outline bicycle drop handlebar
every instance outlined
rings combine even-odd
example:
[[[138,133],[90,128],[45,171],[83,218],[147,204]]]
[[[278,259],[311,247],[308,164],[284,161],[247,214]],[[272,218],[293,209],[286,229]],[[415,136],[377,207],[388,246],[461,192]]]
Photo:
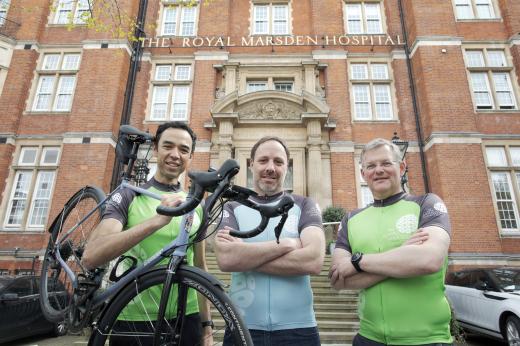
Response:
[[[236,160],[228,159],[223,164],[218,170],[211,170],[207,172],[197,171],[189,172],[188,175],[192,182],[189,192],[185,201],[176,207],[159,206],[156,211],[160,214],[170,216],[179,216],[187,213],[197,207],[202,201],[205,191],[214,193],[207,199],[205,209],[210,211],[216,202],[220,197],[227,198],[249,207],[258,211],[261,216],[261,220],[258,226],[251,230],[246,232],[239,232],[235,230],[229,231],[232,236],[243,238],[250,238],[256,236],[264,230],[271,218],[283,215],[275,230],[276,239],[278,239],[284,224],[288,216],[288,212],[294,204],[294,200],[291,196],[285,195],[274,205],[264,205],[255,202],[248,197],[258,195],[252,190],[229,183],[231,178],[237,174],[240,168]]]

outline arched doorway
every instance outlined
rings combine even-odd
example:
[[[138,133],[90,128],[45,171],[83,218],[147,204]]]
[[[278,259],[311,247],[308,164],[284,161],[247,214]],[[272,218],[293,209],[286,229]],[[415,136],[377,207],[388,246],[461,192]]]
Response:
[[[292,186],[287,188],[298,194],[306,195],[312,197],[323,207],[332,204],[331,190],[330,153],[328,142],[328,125],[329,107],[322,99],[305,91],[300,95],[281,91],[269,90],[264,90],[240,95],[236,92],[227,95],[216,102],[211,110],[213,125],[211,156],[211,164],[217,166],[227,158],[234,158],[240,163],[241,169],[236,178],[237,184],[246,186],[247,182],[248,161],[251,148],[257,140],[266,135],[279,136],[287,142],[291,154],[292,176]]]

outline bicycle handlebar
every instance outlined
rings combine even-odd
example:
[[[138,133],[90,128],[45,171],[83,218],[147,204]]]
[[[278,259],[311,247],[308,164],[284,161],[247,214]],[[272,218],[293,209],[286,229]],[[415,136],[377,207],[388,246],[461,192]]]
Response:
[[[258,211],[261,216],[260,224],[255,228],[249,231],[244,232],[240,232],[233,230],[229,233],[233,236],[241,238],[250,238],[256,236],[264,230],[268,223],[270,218],[276,217],[282,215],[281,220],[275,228],[275,234],[278,241],[289,211],[294,204],[294,200],[290,195],[283,196],[277,204],[273,205],[263,205],[253,201],[248,197],[258,195],[252,190],[229,183],[231,178],[237,174],[240,168],[236,160],[228,159],[223,164],[217,171],[211,169],[207,172],[197,171],[193,171],[188,173],[192,183],[189,191],[186,200],[176,207],[168,207],[160,205],[156,210],[158,214],[170,216],[179,216],[185,214],[194,209],[200,204],[206,191],[214,193],[207,200],[205,210],[211,210],[220,197],[226,198],[237,202]]]
[[[241,232],[234,230],[230,230],[230,235],[240,238],[251,238],[259,234],[264,230],[268,223],[270,218],[282,215],[281,220],[275,228],[275,235],[278,242],[278,240],[284,224],[288,216],[287,212],[294,206],[294,199],[288,195],[284,195],[276,205],[262,205],[250,200],[239,201],[238,202],[258,211],[261,216],[261,222],[257,227],[249,231]]]
[[[205,192],[213,192],[219,184],[224,181],[228,184],[230,179],[237,174],[240,168],[238,164],[235,160],[227,159],[218,171],[210,171],[206,172],[198,171],[193,171],[188,173],[192,183],[186,199],[183,203],[176,207],[168,207],[160,205],[156,210],[158,214],[169,216],[180,216],[196,208],[199,203],[201,202]]]

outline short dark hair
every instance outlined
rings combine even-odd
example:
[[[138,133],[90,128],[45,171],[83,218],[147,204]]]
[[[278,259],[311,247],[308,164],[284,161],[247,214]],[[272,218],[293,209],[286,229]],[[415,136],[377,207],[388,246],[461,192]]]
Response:
[[[190,136],[192,140],[192,144],[191,153],[193,153],[195,149],[196,141],[197,137],[195,133],[188,125],[183,122],[179,121],[171,121],[162,124],[158,127],[155,136],[154,140],[154,144],[157,146],[160,140],[162,133],[166,130],[170,128],[175,128],[183,130],[189,133]]]
[[[281,138],[274,136],[265,136],[256,142],[252,147],[250,156],[251,160],[254,160],[254,157],[259,146],[264,143],[270,141],[275,141],[281,144],[283,147],[285,151],[288,160],[289,160],[290,154],[289,155],[289,150],[285,142]]]

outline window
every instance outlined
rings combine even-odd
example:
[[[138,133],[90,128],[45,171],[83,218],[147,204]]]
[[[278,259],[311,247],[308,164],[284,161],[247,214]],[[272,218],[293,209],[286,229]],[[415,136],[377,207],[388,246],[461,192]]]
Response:
[[[490,172],[490,176],[494,195],[494,200],[498,214],[498,220],[502,231],[508,232],[515,231],[520,231],[518,207],[520,199],[520,145],[518,146],[490,146],[486,147],[486,151],[487,165]]]
[[[389,78],[388,64],[384,63],[352,63],[350,66],[350,80],[352,87],[352,91],[354,120],[369,121],[374,120],[378,121],[393,120],[394,118],[390,84],[392,82]]]
[[[32,108],[33,111],[70,111],[72,104],[73,94],[76,82],[76,75],[79,68],[80,57],[80,53],[50,53],[43,55],[41,66],[38,71],[38,78],[36,90]]]
[[[23,146],[20,151],[19,157],[14,167],[15,171],[13,184],[11,190],[4,224],[6,228],[27,229],[43,229],[46,223],[50,204],[52,188],[54,183],[56,170],[59,160],[60,151],[59,147],[47,146],[42,147],[32,146]]]
[[[360,186],[359,187],[360,196],[359,200],[360,206],[361,208],[365,207],[374,202],[374,199],[372,193],[369,188],[360,171],[361,165],[359,161],[359,157],[358,156],[357,163],[357,171],[359,175]]]
[[[471,50],[465,50],[466,65],[469,72],[470,80],[470,84],[473,96],[473,101],[477,110],[504,110],[517,109],[516,97],[514,96],[511,74],[513,67],[508,65],[504,50],[489,49]]]
[[[180,36],[196,36],[196,23],[198,6],[185,6],[168,4],[164,4],[163,9],[161,31],[161,35]]]
[[[7,12],[9,8],[11,0],[0,0],[0,26],[4,25],[5,24],[5,20],[7,17]]]
[[[248,81],[247,84],[247,91],[248,93],[253,92],[265,90],[269,89],[268,88],[268,83],[265,79],[265,81]]]
[[[345,16],[345,25],[347,34],[379,34],[383,33],[381,10],[380,2],[368,2],[362,1],[360,2],[346,2],[344,10]]]
[[[456,15],[457,19],[465,20],[480,19],[493,19],[497,18],[494,8],[493,4],[493,0],[455,0],[455,7]]]
[[[154,80],[152,82],[153,86],[151,111],[150,120],[156,121],[177,120],[187,120],[188,116],[188,110],[191,82],[191,65],[185,64],[157,64],[155,68]]]
[[[253,20],[252,31],[254,35],[289,35],[289,9],[287,4],[271,3],[273,4],[259,4],[253,6]]]
[[[276,81],[274,82],[275,90],[278,91],[289,92],[293,92],[293,84],[295,84],[291,81]]]
[[[56,2],[56,6],[54,15],[53,24],[57,24],[64,25],[72,23],[77,24],[85,24],[90,15],[90,7],[89,0],[59,0]]]
[[[289,77],[276,77],[268,77],[264,79],[260,79],[254,78],[247,79],[246,86],[246,93],[248,93],[266,90],[272,90],[286,92],[294,92],[294,79]]]

